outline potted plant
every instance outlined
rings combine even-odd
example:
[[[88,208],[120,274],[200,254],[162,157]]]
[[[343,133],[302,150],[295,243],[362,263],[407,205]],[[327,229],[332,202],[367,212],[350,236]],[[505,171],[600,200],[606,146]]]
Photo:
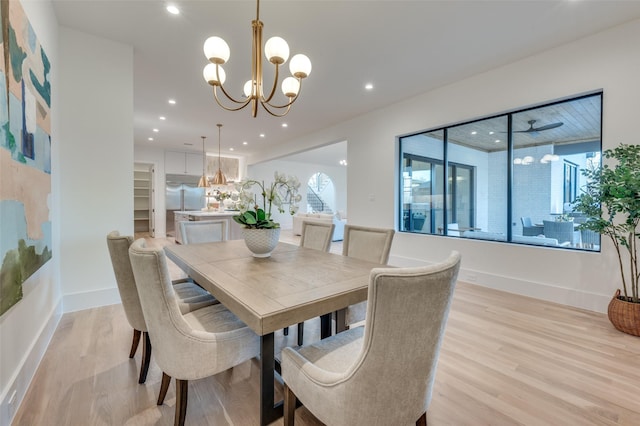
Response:
[[[289,214],[294,215],[297,211],[301,197],[298,193],[300,182],[295,176],[288,176],[275,172],[273,182],[268,186],[256,180],[247,179],[236,184],[236,189],[239,193],[239,199],[237,203],[239,214],[233,216],[234,221],[243,226],[243,234],[246,245],[255,257],[268,257],[277,244],[280,232],[280,224],[272,219],[272,207],[276,207],[281,214],[285,212],[284,206],[288,205]],[[257,189],[257,194],[253,192],[252,188]],[[260,196],[262,203],[257,203]]]
[[[611,238],[618,257],[620,275],[622,279],[622,295],[620,289],[617,290],[608,307],[608,316],[613,325],[619,330],[640,337],[640,298],[638,285],[640,276],[638,265],[637,243],[639,238],[638,227],[640,220],[640,145],[630,145],[622,144],[615,148],[604,151],[603,158],[615,160],[614,164],[582,170],[582,174],[588,179],[582,193],[573,205],[575,211],[585,214],[587,220],[578,227],[593,231]]]

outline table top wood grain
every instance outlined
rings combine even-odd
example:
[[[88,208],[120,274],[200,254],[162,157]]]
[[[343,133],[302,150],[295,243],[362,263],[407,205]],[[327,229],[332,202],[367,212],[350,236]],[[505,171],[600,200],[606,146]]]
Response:
[[[254,258],[241,239],[221,242],[170,246],[164,247],[167,256],[243,321],[257,334],[264,335],[293,324],[341,309],[353,304],[366,300],[369,276],[372,269],[381,265],[335,254],[304,248],[280,242],[269,258]]]

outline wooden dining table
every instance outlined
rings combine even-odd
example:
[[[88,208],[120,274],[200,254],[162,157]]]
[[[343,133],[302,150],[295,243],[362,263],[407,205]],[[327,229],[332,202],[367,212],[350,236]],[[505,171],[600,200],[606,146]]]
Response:
[[[282,401],[275,402],[274,390],[276,361],[275,356],[274,332],[315,317],[321,317],[321,339],[331,335],[331,316],[334,311],[343,311],[347,306],[366,300],[370,269],[383,265],[280,242],[269,258],[254,258],[242,239],[221,242],[170,246],[165,247],[166,255],[199,284],[213,295],[260,336],[260,425],[267,425],[283,415]],[[340,321],[337,321],[337,331],[341,330]]]

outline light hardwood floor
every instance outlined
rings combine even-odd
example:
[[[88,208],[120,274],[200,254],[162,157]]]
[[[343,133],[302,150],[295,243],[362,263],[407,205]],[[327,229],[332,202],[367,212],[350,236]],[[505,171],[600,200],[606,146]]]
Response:
[[[640,338],[617,332],[603,315],[458,282],[441,352],[431,406],[427,415],[429,426],[448,425],[640,425]],[[175,389],[172,383],[163,407],[155,404],[162,373],[152,360],[146,384],[136,383],[141,353],[128,359],[132,331],[119,304],[64,315],[13,424],[22,425],[172,425],[175,405]],[[259,380],[257,360],[253,360],[211,378],[190,382],[187,425],[254,425],[258,423],[258,404]],[[296,424],[304,426],[321,424],[303,407],[296,411]],[[309,321],[305,326],[305,341],[318,338],[318,321]],[[277,334],[278,344],[294,344],[296,336],[293,326],[288,337]],[[389,409],[402,410],[402,403],[389,394]],[[154,244],[170,244],[171,240],[154,240]],[[171,272],[178,277],[181,272],[175,265]],[[276,384],[276,397],[281,397],[281,386]],[[295,237],[289,235],[282,238],[295,242]]]

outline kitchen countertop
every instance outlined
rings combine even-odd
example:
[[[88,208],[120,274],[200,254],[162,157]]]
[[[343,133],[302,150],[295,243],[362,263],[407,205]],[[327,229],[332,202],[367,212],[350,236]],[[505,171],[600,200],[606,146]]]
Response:
[[[185,211],[180,213],[198,217],[208,216],[217,217],[232,216],[240,213],[237,211],[231,211],[229,210],[222,212],[215,210],[204,210],[200,211]]]

